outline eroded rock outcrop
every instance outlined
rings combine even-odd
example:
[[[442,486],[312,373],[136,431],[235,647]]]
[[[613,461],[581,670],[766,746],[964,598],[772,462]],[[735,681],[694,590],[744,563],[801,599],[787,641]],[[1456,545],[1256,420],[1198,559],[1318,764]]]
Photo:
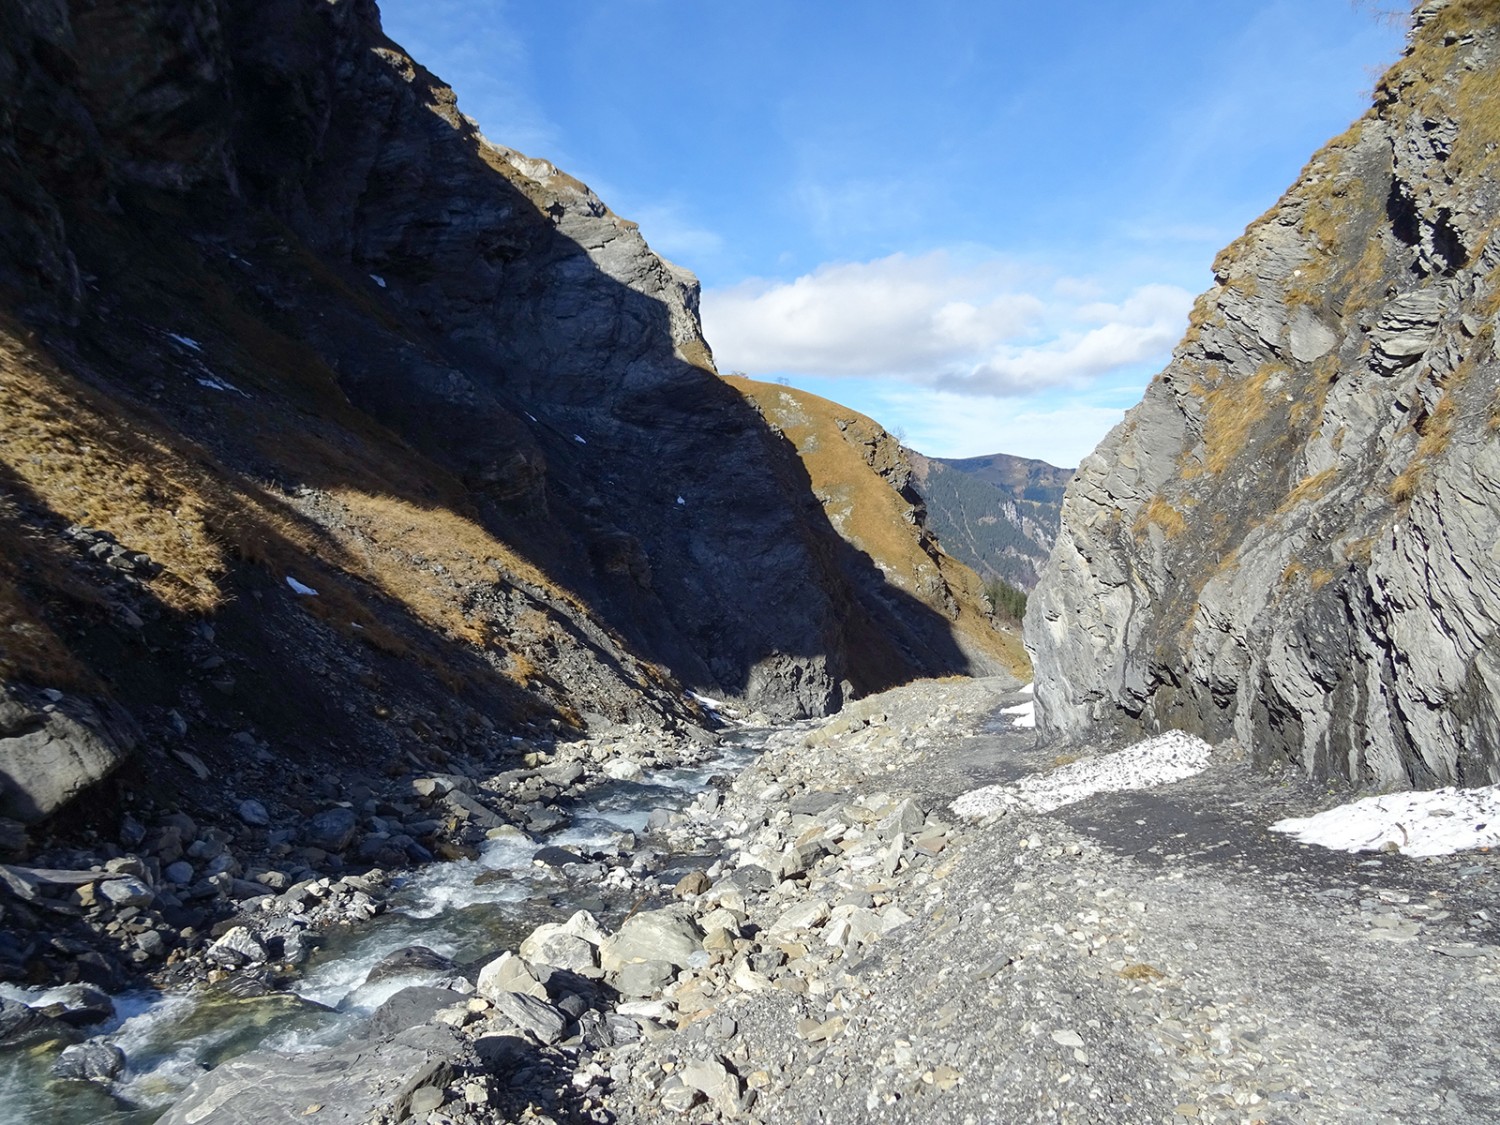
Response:
[[[698,323],[696,279],[653,254],[637,229],[564,172],[484,138],[445,85],[384,36],[371,0],[215,0],[61,3],[26,0],[0,9],[0,486],[0,679],[125,705],[170,784],[295,767],[316,774],[330,755],[388,771],[418,755],[435,767],[449,754],[493,753],[518,736],[634,722],[679,730],[708,720],[683,694],[687,687],[779,716],[825,713],[853,691],[970,669],[948,614],[890,582],[851,578],[848,544],[814,501],[798,457],[716,373]],[[917,641],[878,648],[862,640],[892,632]]]
[[[1179,727],[1215,740],[1235,736],[1261,760],[1286,759],[1315,774],[1421,785],[1500,782],[1500,402],[1496,395],[1497,218],[1500,214],[1500,30],[1492,3],[1435,0],[1418,6],[1409,50],[1379,84],[1375,108],[1315,156],[1286,196],[1215,261],[1216,286],[1197,301],[1188,333],[1143,400],[1082,465],[1065,501],[1062,534],[1027,616],[1027,640],[1036,661],[1039,724],[1054,735],[1081,735],[1102,725],[1137,732]]]

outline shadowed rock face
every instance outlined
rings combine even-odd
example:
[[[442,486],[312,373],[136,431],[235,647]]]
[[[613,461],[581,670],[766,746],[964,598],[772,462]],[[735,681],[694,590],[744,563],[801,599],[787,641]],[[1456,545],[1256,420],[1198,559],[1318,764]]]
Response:
[[[459,112],[452,92],[384,36],[370,0],[210,0],[74,3],[19,0],[0,9],[0,351],[19,408],[0,421],[0,535],[9,553],[0,559],[0,620],[20,622],[26,644],[0,652],[0,677],[98,698],[125,692],[150,743],[208,728],[294,734],[305,743],[405,751],[382,724],[394,714],[441,715],[448,731],[611,720],[671,724],[703,718],[680,695],[686,686],[783,716],[825,713],[853,692],[970,669],[945,596],[923,600],[880,580],[876,565],[829,522],[799,457],[715,371],[699,325],[697,280],[651,253],[637,230],[564,172],[489,141]],[[48,461],[52,449],[72,449],[74,469]]]
[[[1056,736],[1182,728],[1215,740],[1235,736],[1261,760],[1286,759],[1313,774],[1419,785],[1500,781],[1500,458],[1494,229],[1500,210],[1500,33],[1492,4],[1455,0],[1420,5],[1409,50],[1380,84],[1373,110],[1314,157],[1292,189],[1215,262],[1216,285],[1196,304],[1188,333],[1144,398],[1083,464],[1064,502],[1062,534],[1028,612],[1025,634],[1036,664],[1039,725]]]

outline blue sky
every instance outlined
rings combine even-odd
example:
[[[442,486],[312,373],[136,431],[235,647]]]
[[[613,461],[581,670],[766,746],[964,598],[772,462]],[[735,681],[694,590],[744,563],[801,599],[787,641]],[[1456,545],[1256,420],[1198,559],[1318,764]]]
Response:
[[[1276,201],[1315,149],[1365,111],[1376,76],[1400,53],[1405,21],[1383,17],[1396,0],[1080,0],[1051,6],[1000,0],[754,0],[551,0],[381,0],[386,32],[457,90],[460,105],[494,141],[552,161],[591,186],[618,213],[638,221],[651,246],[702,279],[705,330],[721,370],[785,381],[867,412],[925,454],[950,457],[1006,452],[1074,465],[1137,399],[1184,329],[1191,297],[1209,285],[1212,256]]]

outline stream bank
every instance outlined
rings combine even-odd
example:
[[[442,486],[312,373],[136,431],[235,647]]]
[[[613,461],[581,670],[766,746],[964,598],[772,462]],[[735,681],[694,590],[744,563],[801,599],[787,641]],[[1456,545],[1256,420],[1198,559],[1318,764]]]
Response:
[[[1313,786],[1299,776],[1255,774],[1236,745],[1215,746],[1202,773],[1145,792],[1099,793],[1047,813],[1009,803],[976,820],[951,810],[957,796],[1105,758],[1118,747],[1045,747],[1004,713],[1025,703],[1011,681],[923,681],[855,704],[828,721],[770,733],[761,752],[726,786],[705,786],[675,812],[657,816],[635,844],[688,860],[670,895],[616,912],[585,912],[556,900],[546,922],[493,937],[481,961],[406,976],[359,1029],[345,1028],[336,1044],[284,1055],[252,1051],[201,1077],[163,1120],[169,1124],[293,1119],[483,1125],[495,1122],[823,1121],[828,1122],[1475,1122],[1500,1119],[1500,1088],[1491,1045],[1500,1039],[1500,942],[1494,909],[1500,860],[1485,851],[1421,859],[1394,853],[1332,853],[1269,831],[1272,822],[1343,802],[1349,794]]]

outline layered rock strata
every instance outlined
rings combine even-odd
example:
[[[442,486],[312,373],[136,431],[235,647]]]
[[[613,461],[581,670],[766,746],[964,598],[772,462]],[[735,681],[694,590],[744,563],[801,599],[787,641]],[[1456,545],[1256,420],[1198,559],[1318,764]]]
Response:
[[[1216,285],[1196,302],[1187,335],[1139,404],[1083,464],[1064,501],[1062,534],[1027,616],[1027,639],[1036,662],[1039,726],[1053,736],[1082,736],[1104,725],[1138,733],[1178,727],[1214,740],[1236,737],[1260,759],[1291,760],[1312,774],[1419,786],[1500,781],[1500,458],[1496,339],[1500,140],[1500,30],[1492,3],[1437,0],[1419,5],[1406,54],[1379,83],[1375,107],[1312,159],[1294,187],[1214,263]]]

